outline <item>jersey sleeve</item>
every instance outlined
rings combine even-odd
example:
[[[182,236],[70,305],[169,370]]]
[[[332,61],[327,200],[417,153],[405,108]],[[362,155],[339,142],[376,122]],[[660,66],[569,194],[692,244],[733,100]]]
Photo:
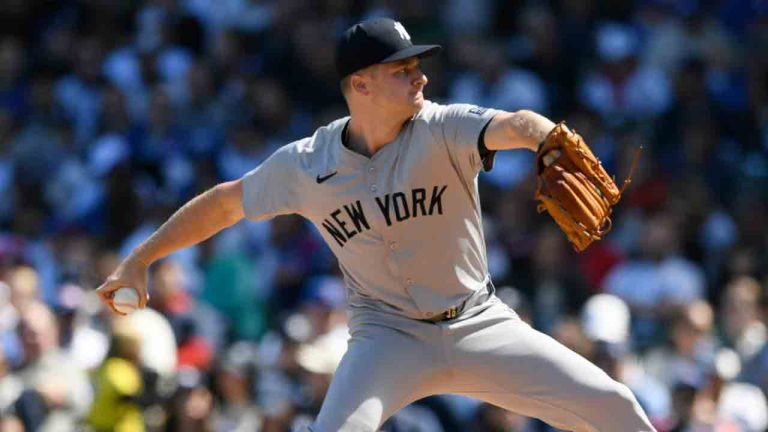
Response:
[[[486,127],[499,111],[468,104],[451,104],[453,105],[442,106],[438,115],[439,127],[448,150],[457,163],[473,175],[477,175],[482,170],[489,171],[492,167],[493,152],[481,156],[480,149],[479,140]]]
[[[242,198],[245,215],[249,220],[256,221],[265,220],[276,216],[294,213],[298,213],[300,187],[298,183],[300,178],[295,160],[296,154],[288,145],[279,149],[257,167],[243,176],[243,194]]]

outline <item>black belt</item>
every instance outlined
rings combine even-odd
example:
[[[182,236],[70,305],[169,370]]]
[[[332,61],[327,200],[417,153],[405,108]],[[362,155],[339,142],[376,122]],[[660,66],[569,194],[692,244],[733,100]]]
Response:
[[[480,294],[474,293],[460,305],[452,307],[432,317],[418,320],[421,321],[435,323],[453,319],[466,310],[476,305],[481,304],[491,297],[495,291],[495,289],[491,281],[489,280],[483,293]]]

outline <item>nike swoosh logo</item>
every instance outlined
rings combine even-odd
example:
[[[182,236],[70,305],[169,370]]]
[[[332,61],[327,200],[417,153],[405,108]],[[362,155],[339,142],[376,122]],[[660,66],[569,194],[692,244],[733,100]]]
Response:
[[[323,177],[321,177],[319,174],[316,178],[316,182],[319,184],[320,184],[331,178],[337,174],[338,172],[339,171],[335,171]]]

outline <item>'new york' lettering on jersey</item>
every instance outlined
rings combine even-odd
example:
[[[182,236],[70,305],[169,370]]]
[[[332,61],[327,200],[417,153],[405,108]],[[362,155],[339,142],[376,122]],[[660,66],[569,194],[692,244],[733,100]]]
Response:
[[[249,220],[263,220],[279,215],[297,213],[313,223],[337,257],[348,288],[348,303],[353,312],[358,308],[375,309],[416,318],[433,315],[447,309],[472,292],[484,288],[487,278],[487,263],[476,178],[483,167],[477,145],[478,136],[497,111],[464,104],[444,105],[426,102],[423,109],[404,126],[397,138],[370,157],[353,152],[342,144],[341,135],[350,118],[342,118],[318,129],[313,136],[283,146],[258,167],[244,176],[243,205]],[[337,173],[321,182],[317,178]]]
[[[427,190],[423,188],[415,188],[408,195],[403,192],[398,192],[391,194],[387,194],[382,197],[375,197],[376,202],[388,226],[392,225],[393,221],[402,222],[412,218],[423,216],[442,215],[442,196],[447,186],[443,184],[442,188],[434,185],[431,197],[427,200]],[[327,218],[322,221],[322,226],[341,247],[359,232],[370,229],[360,201],[353,203],[342,205],[347,218],[342,215],[342,209],[335,209]]]
[[[370,226],[366,218],[359,200],[354,203],[342,206],[346,214],[346,218],[340,216],[342,212],[341,208],[332,211],[329,217],[323,220],[322,225],[340,246],[343,247],[345,243],[359,232],[370,229]],[[354,230],[347,229],[348,225],[354,225]]]

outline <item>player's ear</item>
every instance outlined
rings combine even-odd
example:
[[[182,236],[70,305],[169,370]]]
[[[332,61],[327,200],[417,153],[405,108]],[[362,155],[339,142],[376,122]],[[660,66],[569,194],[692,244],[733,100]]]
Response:
[[[357,73],[353,73],[350,78],[350,86],[353,92],[364,95],[368,95],[369,91],[368,83],[366,78],[363,74]]]

